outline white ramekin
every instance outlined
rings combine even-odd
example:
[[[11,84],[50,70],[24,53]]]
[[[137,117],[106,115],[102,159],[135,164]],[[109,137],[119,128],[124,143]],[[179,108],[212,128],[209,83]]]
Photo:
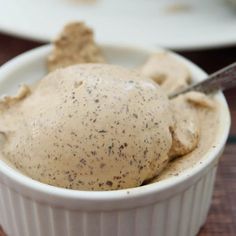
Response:
[[[217,93],[216,98],[221,106],[219,129],[217,137],[216,148],[209,151],[204,157],[201,165],[196,165],[189,173],[170,179],[140,187],[125,190],[93,192],[68,190],[47,185],[33,180],[16,171],[0,160],[0,222],[7,235],[12,236],[114,236],[195,236],[200,228],[204,224],[211,200],[218,160],[223,150],[229,132],[230,118],[227,104],[222,93]],[[15,89],[17,84],[24,82],[31,83],[40,78],[46,73],[45,64],[45,59],[50,50],[50,46],[45,46],[26,53],[5,64],[0,69],[0,94],[11,92]],[[103,51],[112,62],[129,66],[138,65],[145,61],[148,55],[160,50],[151,48],[110,45],[102,45]],[[186,64],[195,80],[200,80],[207,76],[205,72],[189,61],[175,54],[170,53],[177,59]]]

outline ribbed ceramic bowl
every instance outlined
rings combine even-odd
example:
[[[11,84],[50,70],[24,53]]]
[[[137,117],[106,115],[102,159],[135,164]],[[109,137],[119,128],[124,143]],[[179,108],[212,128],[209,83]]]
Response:
[[[198,165],[189,172],[170,179],[140,187],[125,190],[93,192],[68,190],[47,185],[33,180],[14,170],[5,163],[0,160],[0,222],[8,236],[114,236],[195,236],[200,228],[204,224],[211,200],[218,160],[223,150],[229,132],[230,118],[227,104],[222,93],[217,93],[216,98],[220,104],[221,110],[220,115],[219,132],[217,136],[216,148],[209,151],[203,159],[202,164]],[[0,68],[0,94],[8,94],[14,92],[20,83],[32,83],[46,75],[45,59],[51,49],[51,46],[44,46],[17,57]],[[131,67],[141,65],[150,54],[160,50],[143,47],[108,45],[101,45],[107,59],[113,63]],[[191,71],[194,80],[200,80],[207,75],[194,64],[178,55],[172,54],[178,60],[182,61]]]

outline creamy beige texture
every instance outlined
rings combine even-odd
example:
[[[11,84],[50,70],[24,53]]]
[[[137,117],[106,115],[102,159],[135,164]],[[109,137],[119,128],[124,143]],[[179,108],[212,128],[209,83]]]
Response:
[[[101,63],[105,62],[105,60],[98,45],[95,43],[94,38],[93,31],[82,22],[75,22],[69,24],[65,26],[63,30],[56,40],[54,41],[53,46],[53,50],[48,57],[47,62],[48,70],[53,71],[59,68],[62,68],[80,63]]]
[[[170,151],[169,152],[169,157],[172,159],[176,157],[182,156],[190,152],[194,149],[195,149],[199,141],[200,129],[200,125],[199,120],[197,117],[197,113],[195,107],[193,107],[191,103],[186,100],[186,96],[181,96],[171,100],[171,108],[173,113],[174,123],[173,127],[171,127],[172,135],[172,146]]]
[[[139,186],[145,181],[155,176],[162,171],[168,161],[168,155],[172,142],[170,128],[173,124],[169,101],[158,85],[151,80],[144,78],[137,73],[119,67],[108,65],[86,65],[69,67],[50,74],[40,81],[35,89],[29,96],[10,107],[3,109],[0,118],[0,130],[5,138],[5,143],[2,150],[4,156],[18,169],[27,175],[35,179],[49,184],[67,188],[93,190],[108,190]]]
[[[172,177],[178,176],[180,174],[189,172],[195,166],[202,163],[204,156],[213,148],[215,148],[217,135],[219,131],[219,114],[220,106],[214,99],[199,92],[190,92],[182,96],[176,98],[171,101],[171,106],[174,116],[174,124],[172,132],[173,142],[169,154],[171,161],[161,174],[154,178],[151,182],[155,182]],[[169,94],[185,87],[191,82],[191,77],[187,68],[175,59],[167,52],[154,54],[142,67],[141,72],[155,81]]]
[[[187,86],[191,81],[191,77],[189,72],[185,65],[184,65],[178,61],[172,56],[167,52],[163,52],[159,53],[153,54],[141,68],[141,73],[146,76],[152,79],[160,85],[161,85],[164,90],[168,93],[170,93],[183,88]]]
[[[0,101],[0,136],[2,155],[6,161],[28,176],[45,183],[66,188],[85,190],[112,190],[139,186],[144,183],[156,181],[175,176],[191,169],[213,145],[218,125],[218,111],[215,101],[200,93],[192,92],[169,101],[166,94],[186,85],[190,82],[190,73],[183,65],[176,61],[167,53],[161,53],[153,56],[142,68],[144,75],[120,67],[102,64],[85,64],[58,70],[42,79],[32,91],[26,86],[21,87],[17,95],[13,97],[6,97]],[[171,88],[165,85],[172,83]],[[157,81],[165,92],[158,86]],[[144,77],[148,75],[151,79]]]
[[[190,173],[191,169],[197,165],[201,165],[205,158],[205,155],[217,146],[216,140],[219,130],[219,108],[220,110],[219,104],[215,104],[215,108],[207,109],[204,107],[196,107],[197,111],[197,116],[199,120],[200,124],[200,133],[199,142],[197,146],[193,151],[188,154],[175,159],[169,163],[167,168],[159,175],[150,182],[155,182],[166,179],[172,177],[172,178],[180,175],[186,173],[186,174]]]

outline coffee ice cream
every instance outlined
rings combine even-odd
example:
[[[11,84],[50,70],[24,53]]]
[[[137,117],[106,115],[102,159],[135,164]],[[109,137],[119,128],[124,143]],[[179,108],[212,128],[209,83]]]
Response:
[[[84,64],[57,70],[44,78],[32,89],[24,86],[18,96],[2,99],[1,104],[0,129],[2,141],[2,154],[8,162],[25,174],[39,181],[64,188],[87,190],[110,190],[137,187],[159,175],[172,159],[189,153],[198,146],[200,128],[199,121],[196,117],[197,112],[195,108],[196,98],[192,102],[188,95],[179,97],[170,102],[164,91],[153,81],[136,72],[125,69],[117,66],[97,64]]]
[[[166,51],[152,55],[144,65],[134,70],[130,70],[114,65],[94,63],[105,61],[99,49],[93,41],[92,32],[81,23],[74,23],[67,26],[55,44],[54,49],[48,59],[48,70],[53,71],[32,87],[23,85],[15,96],[8,96],[0,100],[0,133],[1,157],[10,165],[29,177],[44,183],[60,187],[78,190],[115,190],[136,187],[175,176],[192,168],[210,148],[214,146],[214,137],[217,132],[218,111],[216,102],[202,93],[194,92],[188,93],[171,100],[167,99],[169,94],[191,83],[191,76],[187,68]],[[216,127],[209,131],[208,126]]]
[[[55,70],[59,68],[62,68],[80,63],[104,63],[105,59],[99,47],[94,40],[94,34],[92,30],[82,22],[74,22],[65,26],[63,30],[54,42],[53,45],[53,49],[47,59],[47,67],[50,72]]]
[[[149,182],[150,183],[157,182],[165,179],[174,178],[182,174],[188,174],[191,169],[197,165],[201,165],[204,157],[210,150],[216,148],[215,137],[217,136],[219,125],[219,115],[220,105],[214,100],[214,96],[207,96],[202,93],[193,91],[183,95],[181,95],[170,101],[172,110],[174,115],[174,130],[172,127],[172,146],[169,155],[170,161],[165,169],[158,175]],[[189,70],[172,55],[167,52],[162,52],[152,55],[140,69],[141,73],[145,75],[158,83],[167,94],[170,94],[184,88],[192,82]]]
[[[19,99],[18,103],[3,108],[0,118],[0,130],[6,139],[2,151],[3,155],[20,170],[27,175],[42,182],[66,188],[92,190],[106,190],[135,187],[152,178],[162,171],[168,162],[168,153],[172,144],[171,129],[173,122],[169,99],[156,83],[136,73],[117,66],[88,64],[88,65],[73,66],[66,69],[58,70],[42,79],[26,98]]]
[[[179,90],[189,85],[191,81],[191,78],[189,70],[182,63],[177,60],[167,52],[161,52],[159,53],[153,54],[141,68],[141,73],[146,76],[152,79],[160,85],[161,85],[164,90],[169,94],[177,90]]]

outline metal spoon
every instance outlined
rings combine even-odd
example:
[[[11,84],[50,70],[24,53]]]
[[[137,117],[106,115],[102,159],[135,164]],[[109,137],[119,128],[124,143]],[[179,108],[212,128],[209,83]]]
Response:
[[[236,62],[210,75],[206,80],[199,82],[179,91],[173,93],[169,95],[170,100],[171,99],[177,97],[178,95],[186,93],[192,91],[197,91],[202,92],[206,94],[212,93],[218,90],[222,90],[222,91],[233,87],[236,86]]]

